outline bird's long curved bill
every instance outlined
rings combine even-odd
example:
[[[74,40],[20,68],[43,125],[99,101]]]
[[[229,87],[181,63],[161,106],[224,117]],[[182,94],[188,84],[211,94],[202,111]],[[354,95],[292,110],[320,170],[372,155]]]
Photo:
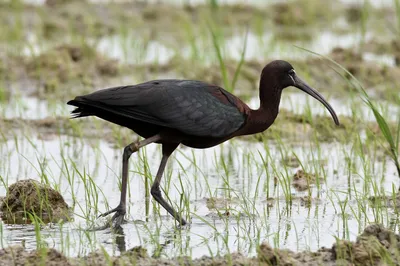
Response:
[[[312,88],[299,78],[296,75],[294,79],[295,83],[295,87],[296,87],[310,95],[319,101],[327,108],[331,115],[336,125],[339,125],[339,120],[334,110],[329,103],[325,100],[323,96],[314,89]]]

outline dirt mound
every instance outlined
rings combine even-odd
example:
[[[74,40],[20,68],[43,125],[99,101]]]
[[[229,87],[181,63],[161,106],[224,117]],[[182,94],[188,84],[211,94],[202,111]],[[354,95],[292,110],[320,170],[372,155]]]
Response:
[[[270,265],[397,265],[400,261],[400,255],[399,251],[400,245],[400,236],[391,231],[386,229],[382,225],[374,224],[367,227],[362,234],[358,236],[356,242],[344,240],[338,240],[330,249],[322,248],[315,252],[306,251],[297,253],[289,250],[284,250],[274,249],[265,242],[260,246],[258,256],[259,260]]]
[[[0,209],[2,213],[2,219],[8,223],[30,223],[29,213],[30,214],[39,218],[44,222],[57,222],[60,220],[69,220],[69,213],[68,206],[59,192],[53,189],[48,186],[31,179],[19,181],[13,184],[8,188],[8,192],[6,196],[0,204]]]
[[[65,4],[67,3],[77,1],[75,0],[46,0],[45,3],[45,5],[52,7],[54,7]],[[85,0],[81,0],[79,1],[83,1]]]
[[[316,24],[317,22],[321,22],[333,20],[331,12],[318,12],[323,8],[329,8],[332,12],[334,7],[330,2],[312,2],[308,0],[298,0],[290,3],[284,2],[278,2],[270,7],[274,11],[273,16],[273,20],[275,24],[285,26],[304,26]]]
[[[317,177],[313,174],[307,173],[300,169],[293,175],[293,179],[292,184],[294,188],[298,191],[304,191],[309,189],[311,185],[313,185],[317,183],[317,181],[321,182],[324,180],[320,178],[320,179],[317,180]]]
[[[119,73],[119,64],[117,60],[108,58],[99,53],[92,47],[85,44],[81,45],[69,45],[64,44],[46,51],[34,57],[28,59],[25,65],[26,71],[29,77],[35,80],[39,80],[43,85],[43,91],[38,91],[38,96],[44,95],[45,96],[54,93],[58,94],[64,92],[60,88],[62,84],[66,85],[72,83],[89,84],[93,79],[101,77],[116,77]],[[70,89],[69,86],[65,87]]]
[[[62,265],[60,266],[68,265],[72,265],[64,255],[57,251],[53,249],[45,249],[28,252],[24,250],[24,248],[20,246],[12,246],[7,248],[0,250],[0,265],[46,265],[51,266]]]
[[[396,208],[396,209],[400,207],[400,195],[393,196],[391,195],[389,196],[373,196],[369,197],[369,200],[372,205],[372,206],[379,207],[383,207]]]

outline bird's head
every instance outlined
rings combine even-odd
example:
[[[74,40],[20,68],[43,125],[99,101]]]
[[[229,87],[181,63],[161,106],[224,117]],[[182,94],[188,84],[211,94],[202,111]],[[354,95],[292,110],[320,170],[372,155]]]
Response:
[[[339,125],[339,120],[334,110],[329,103],[325,100],[323,96],[298,77],[292,65],[286,61],[280,60],[275,60],[266,65],[263,70],[261,76],[261,84],[270,84],[273,88],[278,90],[282,90],[290,86],[293,86],[305,92],[313,97],[319,101],[327,108],[331,115],[336,125]]]

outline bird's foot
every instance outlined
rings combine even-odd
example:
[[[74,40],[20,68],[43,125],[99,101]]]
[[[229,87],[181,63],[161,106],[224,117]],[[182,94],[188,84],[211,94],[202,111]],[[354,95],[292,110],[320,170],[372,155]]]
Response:
[[[179,226],[182,227],[183,227],[187,225],[187,223],[185,219],[181,218],[179,220],[178,218]]]
[[[182,218],[181,222],[182,221],[180,224],[176,225],[176,229],[180,229],[178,230],[186,228],[190,226],[190,224],[189,224]]]
[[[103,217],[104,217],[115,212],[114,217],[113,215],[113,219],[117,214],[120,214],[125,215],[126,211],[126,209],[124,205],[120,203],[117,207],[111,210],[106,212],[99,215],[98,218]]]
[[[117,207],[98,216],[98,218],[103,217],[104,217],[110,214],[115,213],[111,219],[112,227],[112,228],[116,228],[121,226],[124,222],[124,217],[126,213],[126,209],[124,205],[123,204],[119,204]]]
[[[117,228],[121,226],[125,221],[124,217],[125,215],[125,211],[123,212],[116,211],[112,218],[112,228]]]

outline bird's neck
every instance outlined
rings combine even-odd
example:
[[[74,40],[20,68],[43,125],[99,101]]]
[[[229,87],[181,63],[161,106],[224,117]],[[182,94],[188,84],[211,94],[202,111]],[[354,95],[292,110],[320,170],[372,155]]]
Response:
[[[245,132],[243,132],[245,135],[249,134],[253,134],[263,132],[271,126],[275,120],[279,112],[279,107],[281,94],[281,90],[272,90],[276,93],[271,93],[272,89],[268,94],[260,92],[260,107],[256,110],[250,110],[248,118],[248,125]]]
[[[264,84],[260,84],[260,94],[259,93],[260,101],[260,108],[256,111],[263,112],[267,112],[271,115],[275,115],[274,119],[278,115],[281,96],[281,94],[282,90],[278,89],[273,86],[270,87],[272,88],[264,89],[261,86]]]

